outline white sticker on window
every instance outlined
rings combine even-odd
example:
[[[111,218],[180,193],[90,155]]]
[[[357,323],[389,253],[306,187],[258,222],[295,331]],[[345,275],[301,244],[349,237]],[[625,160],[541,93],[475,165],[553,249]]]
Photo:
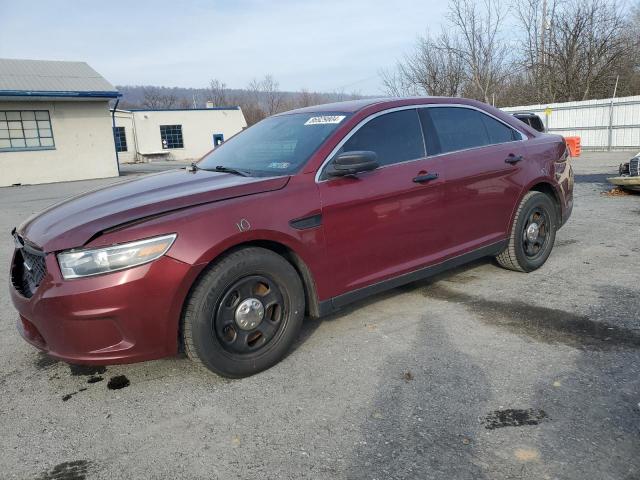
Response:
[[[289,167],[291,163],[287,162],[273,162],[268,165],[268,168],[279,169],[285,169]]]
[[[347,116],[343,115],[334,115],[328,116],[320,116],[312,117],[303,124],[306,125],[331,124],[338,124]]]

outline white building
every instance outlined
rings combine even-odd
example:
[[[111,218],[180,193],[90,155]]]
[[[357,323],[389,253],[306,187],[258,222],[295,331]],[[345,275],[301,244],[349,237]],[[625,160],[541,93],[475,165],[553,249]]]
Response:
[[[84,62],[41,61],[32,60],[0,59],[0,186],[41,183],[118,176],[118,170],[108,101],[120,95],[114,87]]]
[[[155,159],[178,160],[197,160],[220,143],[241,131],[247,126],[243,113],[239,107],[216,107],[201,109],[153,109],[119,110],[114,111],[115,123],[115,140],[120,162],[148,161]]]

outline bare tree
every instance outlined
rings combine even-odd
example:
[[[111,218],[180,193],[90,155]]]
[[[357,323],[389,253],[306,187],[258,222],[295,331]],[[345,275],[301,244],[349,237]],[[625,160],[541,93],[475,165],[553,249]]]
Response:
[[[419,38],[414,51],[400,60],[393,71],[381,71],[382,83],[390,95],[429,95],[456,96],[462,94],[488,102],[494,93],[500,89],[508,74],[508,48],[499,34],[506,18],[499,0],[481,0],[482,9],[474,0],[450,0],[448,18],[450,25],[444,27],[442,32],[437,36],[427,35]]]
[[[143,98],[141,105],[146,108],[153,109],[159,109],[163,108],[166,109],[173,108],[177,103],[177,97],[172,93],[163,93],[162,89],[155,87],[145,87],[143,90]]]
[[[506,16],[505,10],[499,0],[482,0],[478,2],[471,0],[450,0],[448,17],[457,34],[456,43],[450,43],[448,48],[461,59],[465,66],[467,80],[465,91],[466,95],[482,100],[488,103],[492,93],[496,92],[508,75],[508,45],[500,35]]]
[[[522,97],[527,101],[539,103],[553,95],[549,90],[549,85],[545,78],[548,72],[545,66],[548,62],[546,46],[552,25],[553,19],[555,17],[557,4],[555,0],[520,0],[515,2],[515,19],[522,32],[519,41],[521,56],[515,60],[515,64],[520,67],[517,72],[523,76],[522,81],[516,81],[522,89]]]
[[[639,33],[637,25],[634,36],[633,21],[627,21],[627,14],[615,0],[570,0],[561,2],[553,0],[520,0],[517,6],[517,22],[524,32],[520,45],[525,54],[520,60],[526,81],[525,90],[533,91],[531,97],[538,103],[557,101],[584,100],[591,98],[605,98],[610,95],[617,77],[622,78],[621,91],[632,93],[634,80],[637,76]]]
[[[407,76],[403,63],[399,61],[394,69],[383,69],[379,72],[383,85],[384,89],[388,95],[396,97],[411,96],[416,96],[421,94],[413,78]]]
[[[460,95],[465,75],[464,63],[461,56],[456,52],[459,48],[445,31],[433,39],[426,37],[419,38],[415,53],[405,56],[404,62],[398,62],[395,77],[386,77],[386,84],[391,92],[395,89],[400,95],[416,95],[455,96]]]
[[[627,25],[622,10],[614,0],[575,0],[565,5],[561,14],[556,16],[549,36],[548,57],[545,79],[552,87],[555,98],[559,101],[582,100],[610,94],[612,85],[621,68],[637,46],[630,43],[626,34]]]
[[[272,115],[281,111],[283,100],[283,94],[279,89],[279,82],[276,81],[272,75],[268,74],[262,80],[260,84],[262,93],[264,98],[265,109],[267,116]]]
[[[419,39],[413,51],[402,58],[393,70],[381,71],[382,84],[390,95],[461,95],[504,105],[606,98],[611,95],[615,82],[619,79],[618,94],[640,94],[640,0],[631,9],[625,9],[615,0],[511,0],[516,29],[510,29],[508,38],[504,35],[507,10],[499,0],[449,0],[448,23],[439,36],[427,35]]]
[[[326,96],[316,92],[312,92],[304,88],[299,91],[294,102],[294,106],[298,108],[306,107],[316,105],[323,103],[326,103]]]
[[[214,107],[220,107],[229,105],[230,101],[226,84],[220,80],[216,78],[211,79],[208,93],[208,100],[212,103]]]

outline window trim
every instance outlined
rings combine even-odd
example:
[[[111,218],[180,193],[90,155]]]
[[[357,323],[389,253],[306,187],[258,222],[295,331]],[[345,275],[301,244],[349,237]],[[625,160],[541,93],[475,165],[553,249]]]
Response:
[[[406,163],[422,160],[428,158],[426,146],[426,141],[424,137],[424,131],[420,117],[417,111],[417,106],[414,105],[410,106],[406,106],[393,108],[374,113],[359,122],[339,143],[324,160],[317,172],[315,178],[316,184],[334,179],[329,177],[322,178],[330,161],[351,137],[365,125],[376,118],[386,114],[407,110],[416,110],[417,119],[420,129],[425,156],[379,166],[376,170],[378,170]]]
[[[160,135],[160,141],[161,149],[166,151],[173,150],[178,150],[183,149],[185,148],[184,143],[185,145],[184,139],[183,124],[168,124],[164,125],[159,125]],[[162,143],[163,138],[162,131],[162,127],[180,127],[180,137],[182,146],[180,147],[169,147],[167,141],[167,148],[164,148],[163,144]]]
[[[43,138],[47,139],[51,138],[52,145],[42,146],[26,146],[26,137],[22,136],[25,141],[25,147],[0,147],[0,152],[4,153],[7,152],[41,151],[50,150],[55,150],[56,146],[55,137],[53,131],[53,125],[51,113],[50,109],[10,109],[6,110],[0,110],[0,111],[5,113],[14,112],[20,113],[21,130],[25,136],[24,121],[22,118],[22,112],[34,112],[34,120],[37,125],[38,120],[35,114],[39,112],[46,112],[48,117],[49,127],[51,131],[51,137],[40,137],[40,126],[35,126],[38,133],[38,141]],[[7,119],[7,122],[12,121]],[[12,129],[8,129],[9,132]]]
[[[123,126],[113,126],[114,141],[117,153],[124,153],[128,152],[128,144],[126,134],[126,128]],[[121,136],[115,132],[120,130],[118,129],[122,129],[122,136]],[[124,139],[124,149],[125,150],[121,149],[123,144],[122,139]],[[120,145],[117,144],[120,143]]]
[[[528,138],[523,132],[497,117],[477,107],[470,105],[454,103],[446,104],[429,104],[407,105],[399,107],[394,107],[374,113],[368,116],[351,129],[325,158],[315,174],[315,183],[321,183],[334,179],[329,177],[322,178],[331,160],[349,139],[353,135],[368,122],[382,115],[399,111],[411,109],[447,107],[465,108],[478,111],[496,120],[520,134],[520,140],[515,139],[510,142],[484,145],[470,148],[446,152],[433,155],[429,155],[423,128],[421,129],[425,150],[426,157],[418,158],[381,166],[377,170],[420,160],[434,158],[455,153],[478,149],[508,143],[526,141]],[[421,124],[422,121],[418,114],[418,119]]]
[[[484,145],[449,151],[432,155],[427,155],[428,158],[435,158],[455,153],[463,152],[494,146],[508,144],[515,142],[519,142],[527,140],[528,137],[522,132],[516,128],[491,114],[479,108],[467,105],[453,104],[439,104],[435,105],[430,105],[426,108],[434,107],[435,108],[442,108],[451,107],[460,108],[462,107],[478,111],[482,114],[494,119],[511,129],[520,134],[521,139],[514,139],[507,142],[492,143]]]
[[[388,164],[381,165],[376,169],[380,169],[400,164],[414,161],[427,158],[426,141],[424,135],[424,131],[421,120],[416,108],[410,109],[402,109],[397,111],[411,110],[415,110],[417,120],[422,140],[422,144],[424,153],[424,156],[417,157]],[[383,115],[377,115],[369,120],[371,121]],[[385,112],[382,114],[394,113],[396,112]],[[358,130],[365,126],[363,125],[359,126]]]

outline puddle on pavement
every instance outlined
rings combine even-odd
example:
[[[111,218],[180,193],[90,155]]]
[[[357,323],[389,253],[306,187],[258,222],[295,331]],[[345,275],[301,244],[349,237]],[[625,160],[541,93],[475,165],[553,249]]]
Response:
[[[92,376],[106,373],[106,366],[81,365],[75,365],[71,364],[69,365],[71,376]]]
[[[102,381],[104,378],[101,376],[91,376],[91,377],[87,379],[87,383],[92,384],[92,383],[96,383]]]
[[[554,246],[564,246],[571,245],[579,243],[578,240],[572,239],[566,239],[564,240],[556,240],[554,244]]]
[[[62,401],[65,402],[69,400],[75,395],[79,392],[71,392],[73,393],[66,394],[62,397]]]
[[[640,331],[635,331],[630,329],[592,320],[588,317],[561,310],[533,305],[518,301],[506,301],[490,300],[456,291],[436,282],[424,288],[422,292],[425,297],[456,302],[466,305],[479,320],[486,324],[503,328],[516,334],[525,335],[537,341],[548,343],[561,343],[572,347],[596,350],[605,350],[615,348],[640,348]]]
[[[60,362],[56,359],[42,352],[38,352],[37,356],[34,363],[36,368],[40,370],[45,369],[51,366],[55,365]]]
[[[79,388],[78,391],[73,392],[65,395],[62,397],[62,401],[65,402],[69,400],[75,395],[79,393],[87,390],[86,386],[82,388]]]
[[[487,415],[484,419],[483,423],[486,429],[493,429],[512,426],[515,427],[529,425],[537,425],[546,418],[548,418],[546,413],[542,410],[528,409],[524,410],[520,409],[506,409],[502,410],[496,410]]]
[[[129,386],[130,385],[130,381],[129,380],[126,376],[122,375],[118,375],[111,378],[108,383],[107,386],[109,389],[114,390],[121,389]]]
[[[84,480],[86,479],[92,464],[86,460],[78,460],[74,461],[61,463],[50,469],[40,474],[35,480]]]

